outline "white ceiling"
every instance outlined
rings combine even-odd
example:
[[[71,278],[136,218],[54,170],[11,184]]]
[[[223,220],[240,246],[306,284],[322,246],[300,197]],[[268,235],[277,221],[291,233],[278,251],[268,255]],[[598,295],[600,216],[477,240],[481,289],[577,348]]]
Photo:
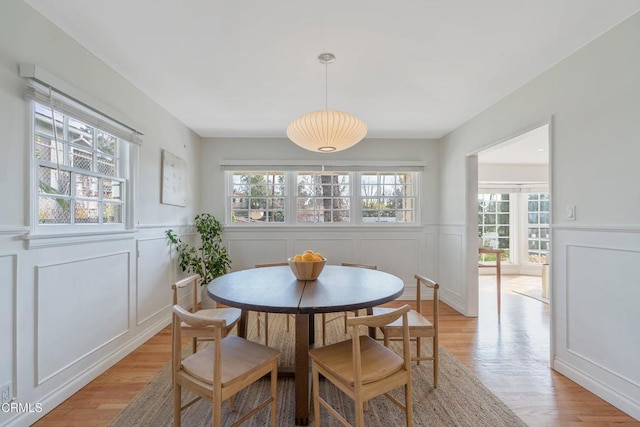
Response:
[[[478,162],[481,164],[503,164],[526,165],[547,165],[549,162],[549,125],[544,125],[509,139],[483,151],[478,154]]]
[[[24,0],[202,137],[245,136],[284,137],[287,124],[302,114],[325,107],[324,67],[316,59],[321,52],[333,52],[338,60],[329,66],[328,106],[360,117],[368,126],[371,138],[439,138],[639,10],[640,0],[401,0],[326,0],[319,2],[292,0],[265,1],[253,0]]]

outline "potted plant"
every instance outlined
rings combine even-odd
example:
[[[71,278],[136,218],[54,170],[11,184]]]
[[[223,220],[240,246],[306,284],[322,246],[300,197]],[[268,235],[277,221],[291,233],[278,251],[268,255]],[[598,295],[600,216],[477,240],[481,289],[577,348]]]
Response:
[[[212,215],[208,213],[205,213],[196,215],[194,221],[196,230],[199,234],[200,238],[200,247],[198,248],[183,242],[177,234],[171,229],[166,231],[166,235],[175,248],[179,258],[179,264],[183,271],[199,274],[201,279],[200,284],[202,285],[207,284],[215,278],[227,273],[231,264],[231,260],[222,240],[222,227],[219,221]],[[206,288],[201,288],[203,289],[201,301],[203,308],[208,308],[215,307],[215,302],[209,298],[206,292]]]

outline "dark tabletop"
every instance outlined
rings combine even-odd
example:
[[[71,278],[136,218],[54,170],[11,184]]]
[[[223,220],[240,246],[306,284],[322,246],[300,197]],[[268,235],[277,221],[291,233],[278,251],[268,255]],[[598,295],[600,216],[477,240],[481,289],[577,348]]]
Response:
[[[378,270],[330,265],[326,265],[316,281],[298,281],[288,266],[257,268],[233,272],[214,279],[208,286],[208,293],[214,300],[227,305],[253,311],[262,311],[276,313],[317,313],[343,311],[369,307],[396,299],[403,293],[404,285],[400,278]]]

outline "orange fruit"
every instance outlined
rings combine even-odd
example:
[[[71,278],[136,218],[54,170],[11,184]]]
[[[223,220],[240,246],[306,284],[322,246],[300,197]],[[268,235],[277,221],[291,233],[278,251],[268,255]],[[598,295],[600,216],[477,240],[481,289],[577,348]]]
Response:
[[[306,254],[309,253],[313,255],[314,253],[315,252],[311,250],[307,250],[302,254]]]
[[[314,262],[318,262],[323,261],[323,258],[315,255],[314,254],[313,259]]]
[[[302,261],[308,262],[312,262],[314,259],[313,255],[311,253],[307,253],[305,252],[302,256]]]
[[[324,259],[324,255],[323,257],[322,253],[314,253],[314,257],[319,257],[320,259]]]
[[[302,256],[301,254],[297,254],[293,257],[293,261],[300,262],[298,261],[302,261]]]

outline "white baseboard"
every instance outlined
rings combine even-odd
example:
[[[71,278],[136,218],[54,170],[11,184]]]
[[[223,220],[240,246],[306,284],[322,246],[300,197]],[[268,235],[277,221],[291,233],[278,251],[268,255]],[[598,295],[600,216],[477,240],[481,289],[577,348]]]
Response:
[[[449,299],[445,293],[441,291],[440,294],[440,301],[446,304],[458,312],[465,316],[469,317],[466,312],[465,308],[460,305],[456,302],[453,302],[450,298]]]
[[[8,420],[4,424],[0,424],[0,427],[13,427],[30,426],[71,396],[132,352],[168,325],[171,321],[171,316],[168,314],[141,333],[137,335],[121,347],[94,365],[89,369],[76,376],[69,381],[40,400],[43,410],[39,413],[34,412],[30,413],[24,413]]]
[[[582,370],[577,369],[561,360],[556,357],[553,361],[553,368],[560,373],[611,404],[622,411],[639,421],[640,421],[640,402],[635,401],[611,388]]]

